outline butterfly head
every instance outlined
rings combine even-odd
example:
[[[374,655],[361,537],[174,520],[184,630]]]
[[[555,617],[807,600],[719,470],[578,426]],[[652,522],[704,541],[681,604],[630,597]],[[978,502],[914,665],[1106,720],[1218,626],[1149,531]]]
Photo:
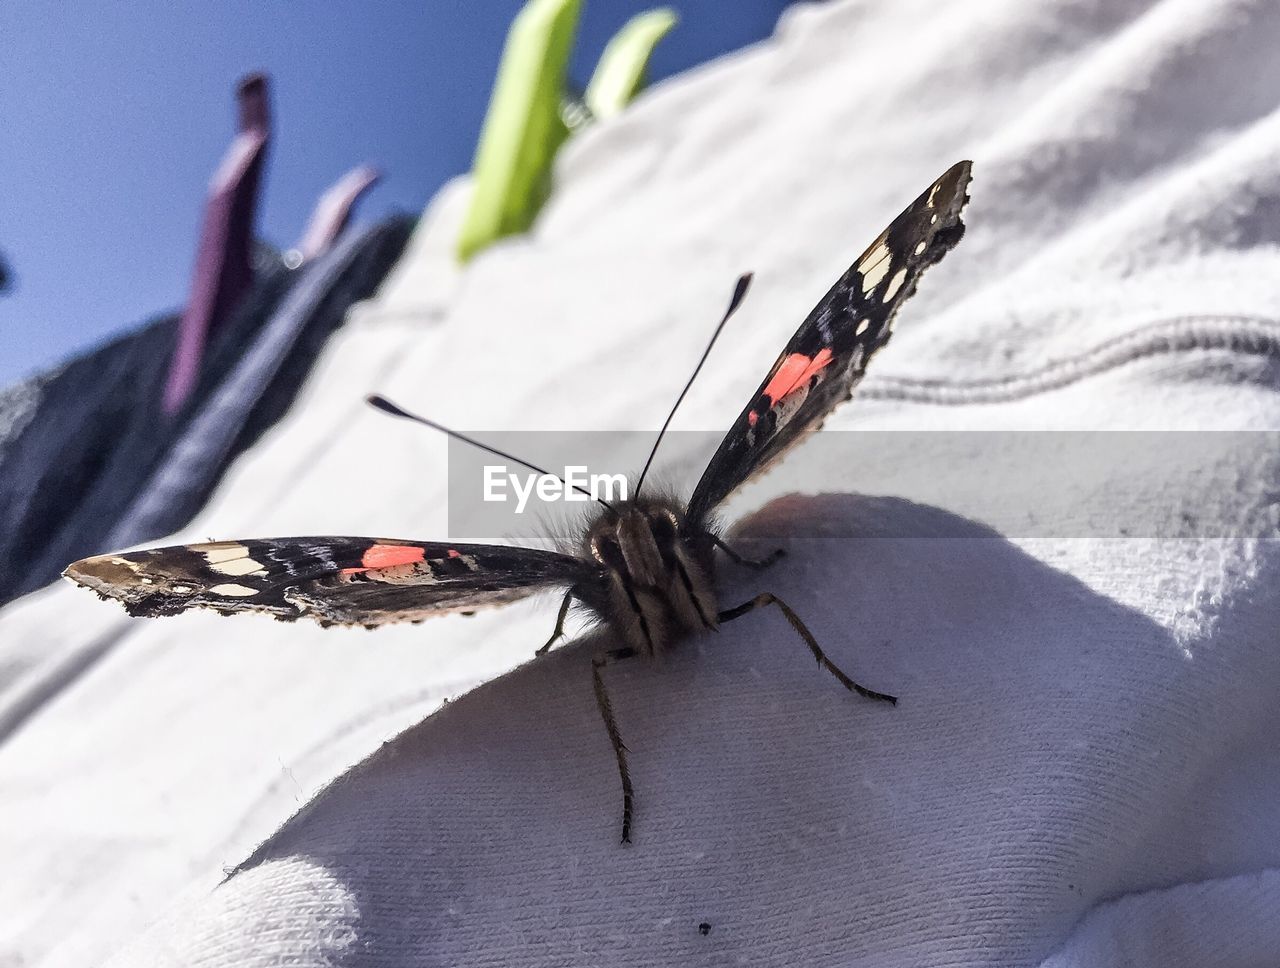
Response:
[[[663,497],[647,497],[626,502],[600,514],[585,531],[582,552],[600,566],[599,581],[587,601],[633,649],[643,654],[660,654],[680,633],[715,627],[717,610],[712,585],[713,554],[710,536],[687,526],[683,504]]]

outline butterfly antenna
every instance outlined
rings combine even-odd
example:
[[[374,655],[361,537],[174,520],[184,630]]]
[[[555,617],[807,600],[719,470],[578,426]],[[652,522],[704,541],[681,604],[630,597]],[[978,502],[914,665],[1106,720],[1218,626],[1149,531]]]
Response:
[[[740,306],[752,280],[752,273],[746,273],[738,278],[729,305],[714,332],[701,357],[667,417],[653,445],[643,469],[633,495],[633,500],[638,497],[645,478],[665,434],[675,414],[694,382],[724,327]]]
[[[562,484],[575,490],[596,501],[611,511],[617,510],[612,505],[576,485],[568,485],[563,478],[529,462],[423,417],[405,410],[380,395],[374,394],[366,397],[366,402],[374,408],[392,416],[414,421],[436,430],[452,438],[463,442],[489,453],[521,465],[537,473],[558,479]]]

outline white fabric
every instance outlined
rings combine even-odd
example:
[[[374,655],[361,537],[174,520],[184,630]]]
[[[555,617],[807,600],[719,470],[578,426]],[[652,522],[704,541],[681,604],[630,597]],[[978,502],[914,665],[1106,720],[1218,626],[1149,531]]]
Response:
[[[663,665],[627,662],[606,670],[638,789],[635,844],[618,846],[619,783],[589,687],[590,637],[524,666],[554,620],[553,600],[371,633],[202,615],[136,623],[81,590],[61,587],[17,603],[0,617],[5,683],[0,699],[0,943],[12,961],[49,968],[90,963],[118,950],[118,965],[824,965],[1265,966],[1280,960],[1280,586],[1275,448],[1229,445],[1208,473],[1117,468],[1116,489],[1176,520],[1216,522],[1222,538],[999,536],[974,488],[947,485],[1011,472],[977,434],[936,467],[825,461],[815,440],[800,451],[806,495],[789,464],[737,497],[725,513],[743,540],[775,534],[791,555],[763,576],[725,569],[721,598],[731,605],[766,587],[790,601],[834,657],[869,685],[899,694],[897,709],[857,700],[819,671],[777,613],[759,612],[694,641]],[[444,193],[382,297],[333,340],[294,412],[242,461],[186,537],[342,533],[432,538],[444,533],[444,441],[363,407],[369,389],[469,430],[656,428],[701,346],[738,271],[756,268],[756,286],[676,420],[680,428],[726,428],[805,311],[890,217],[954,159],[975,160],[969,235],[925,280],[861,394],[828,428],[1280,430],[1280,6],[1270,0],[1052,0],[944,5],[912,0],[794,9],[773,41],[667,83],[567,148],[552,202],[530,236],[496,247],[459,274],[447,262],[462,189]],[[280,831],[239,875],[214,884],[325,784],[361,760]],[[685,471],[679,437],[662,463]]]

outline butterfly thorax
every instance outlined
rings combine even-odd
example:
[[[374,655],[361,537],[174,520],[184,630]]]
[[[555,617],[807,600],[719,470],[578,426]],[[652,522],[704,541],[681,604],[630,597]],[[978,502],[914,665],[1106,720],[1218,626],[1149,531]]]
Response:
[[[717,627],[717,606],[712,586],[713,558],[710,536],[686,525],[682,507],[674,502],[651,499],[625,503],[603,514],[586,530],[583,553],[603,567],[597,584],[582,596],[632,649],[641,654],[659,655],[684,634]]]

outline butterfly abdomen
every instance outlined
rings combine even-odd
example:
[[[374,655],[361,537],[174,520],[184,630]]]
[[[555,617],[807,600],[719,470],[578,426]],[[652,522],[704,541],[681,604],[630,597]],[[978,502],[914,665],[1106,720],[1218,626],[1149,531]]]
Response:
[[[624,505],[601,516],[586,532],[583,550],[604,567],[597,587],[584,591],[583,598],[633,651],[647,655],[661,655],[682,635],[717,627],[717,609],[713,586],[711,543],[691,536],[682,528],[683,508],[672,502],[656,500]]]

